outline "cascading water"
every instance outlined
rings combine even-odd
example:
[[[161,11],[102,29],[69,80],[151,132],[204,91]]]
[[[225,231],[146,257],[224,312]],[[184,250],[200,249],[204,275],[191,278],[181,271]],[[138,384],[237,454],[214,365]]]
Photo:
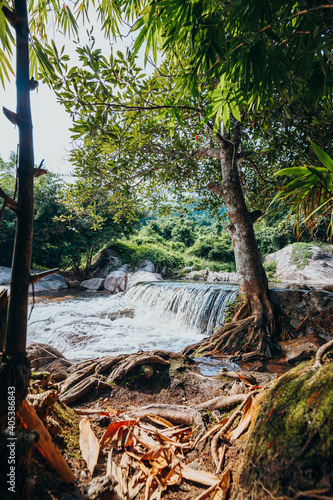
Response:
[[[178,282],[172,283],[169,282],[167,286],[162,282],[154,282],[152,283],[145,283],[132,288],[127,294],[127,298],[133,305],[147,307],[153,309],[157,319],[163,321],[168,314],[171,321],[174,319],[179,328],[185,327],[193,329],[193,331],[210,335],[212,334],[215,328],[223,325],[227,306],[232,303],[236,296],[237,288],[223,285],[211,285],[196,283],[182,283]]]
[[[237,292],[237,286],[222,284],[211,285],[199,283],[163,282],[139,284],[125,293],[109,296],[84,293],[79,296],[68,296],[37,303],[33,309],[28,329],[28,340],[47,343],[55,347],[68,358],[76,361],[111,354],[138,352],[139,348],[143,350],[164,349],[179,352],[188,344],[200,341],[203,337],[209,335],[223,323],[227,306],[234,300]]]

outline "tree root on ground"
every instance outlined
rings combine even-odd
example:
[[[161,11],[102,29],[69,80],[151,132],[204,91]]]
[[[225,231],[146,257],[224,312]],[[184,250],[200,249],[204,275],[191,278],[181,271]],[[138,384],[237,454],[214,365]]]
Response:
[[[247,394],[238,394],[234,395],[217,397],[202,403],[198,407],[199,409],[206,410],[220,410],[227,411],[237,405],[243,402],[247,398]]]
[[[183,354],[192,355],[207,355],[214,356],[222,354],[227,354],[244,353],[245,356],[261,355],[270,356],[274,348],[272,337],[274,333],[274,321],[271,309],[265,302],[261,303],[258,298],[256,302],[256,307],[251,307],[250,301],[246,301],[241,307],[234,317],[232,322],[225,325],[221,328],[209,338],[203,339],[200,343],[188,346],[183,350]]]
[[[220,439],[226,440],[225,434],[231,427],[237,418],[239,416],[240,416],[243,409],[251,397],[252,397],[258,393],[258,391],[252,391],[244,396],[243,402],[241,404],[234,412],[230,417],[225,424],[213,438],[211,444],[211,454],[217,468],[219,467],[220,461],[217,450],[218,450],[218,444]]]
[[[323,366],[322,360],[324,355],[328,352],[333,349],[333,339],[332,339],[320,347],[317,351],[315,358],[315,362],[312,368],[314,370],[315,370]]]
[[[204,433],[206,428],[202,415],[199,411],[193,408],[177,405],[151,404],[151,405],[134,410],[129,412],[125,412],[119,415],[119,418],[142,419],[140,420],[149,419],[148,416],[157,416],[169,421],[173,424],[177,425],[179,424],[188,426],[195,425],[199,432],[195,441],[194,447],[197,444]]]
[[[113,370],[108,379],[109,382],[113,382],[121,380],[129,373],[137,367],[146,364],[152,364],[169,365],[170,362],[159,356],[153,355],[152,353],[145,353],[138,356],[137,354],[129,355],[125,361],[121,363],[121,365]]]
[[[90,376],[82,380],[73,387],[66,392],[61,394],[59,397],[59,401],[67,404],[73,402],[77,400],[83,396],[90,390],[95,386],[99,379],[95,376]]]

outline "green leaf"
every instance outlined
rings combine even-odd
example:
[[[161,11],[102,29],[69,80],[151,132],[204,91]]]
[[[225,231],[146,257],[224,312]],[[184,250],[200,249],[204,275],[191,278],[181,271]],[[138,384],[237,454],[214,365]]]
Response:
[[[235,119],[241,122],[241,117],[240,110],[237,103],[236,102],[231,100],[229,103],[230,109],[230,110]]]
[[[219,125],[220,127],[222,111],[222,107],[221,106],[217,112],[214,126],[213,133],[213,137],[215,137],[218,131]]]
[[[227,131],[228,129],[229,131],[230,123],[230,117],[229,108],[228,104],[225,104],[223,107],[222,120],[223,118],[224,125]]]
[[[333,159],[325,152],[318,146],[310,140],[311,145],[315,153],[319,159],[325,166],[331,172],[333,172]]]

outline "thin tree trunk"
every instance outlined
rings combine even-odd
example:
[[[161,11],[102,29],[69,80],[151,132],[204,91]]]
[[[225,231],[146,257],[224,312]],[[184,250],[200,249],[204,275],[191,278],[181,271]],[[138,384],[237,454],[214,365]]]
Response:
[[[15,0],[15,9],[18,17],[18,21],[15,26],[16,34],[16,51],[17,55],[16,66],[17,112],[19,135],[18,197],[18,205],[17,222],[12,267],[11,288],[8,311],[5,353],[9,356],[25,353],[26,349],[27,317],[32,247],[33,215],[33,170],[34,166],[32,124],[30,102],[29,57],[29,36],[26,0]]]

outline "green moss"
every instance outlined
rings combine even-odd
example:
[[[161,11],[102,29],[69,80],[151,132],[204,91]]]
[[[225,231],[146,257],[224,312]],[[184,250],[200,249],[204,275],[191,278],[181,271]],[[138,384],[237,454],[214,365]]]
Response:
[[[309,259],[311,259],[312,255],[312,253],[309,249],[313,245],[309,243],[305,243],[299,242],[293,244],[291,258],[290,262],[295,265],[297,270],[301,270],[304,269],[307,264]]]
[[[251,489],[254,484],[261,484],[276,495],[293,495],[295,491],[300,491],[325,487],[329,477],[333,488],[331,470],[333,459],[333,363],[327,364],[319,370],[315,371],[310,370],[312,362],[307,362],[291,370],[274,382],[263,402],[250,435],[248,448],[246,452],[240,483],[243,489]]]
[[[47,372],[40,372],[33,370],[31,372],[31,380],[44,380],[50,378],[50,373],[46,371]]]
[[[76,459],[82,459],[81,455],[79,441],[79,419],[73,410],[64,404],[56,401],[54,408],[53,413],[54,418],[58,421],[62,428],[63,439],[60,443],[56,442],[60,449],[65,450],[70,454],[71,458]]]

